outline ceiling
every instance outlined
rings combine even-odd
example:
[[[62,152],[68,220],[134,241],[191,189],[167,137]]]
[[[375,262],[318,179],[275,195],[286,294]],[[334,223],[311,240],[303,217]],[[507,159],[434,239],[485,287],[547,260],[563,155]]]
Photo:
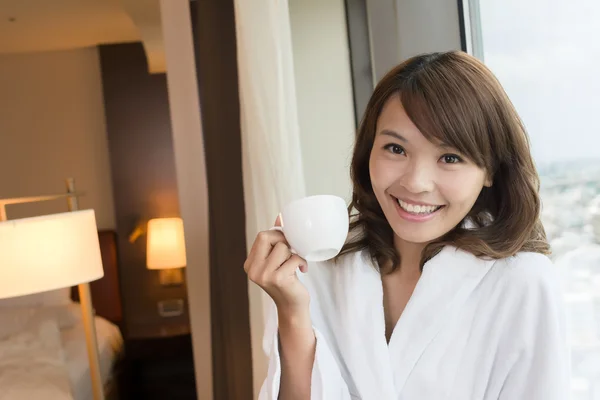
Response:
[[[74,49],[105,44],[141,41],[146,52],[150,73],[165,72],[165,63],[160,14],[159,0],[0,0],[0,54]]]

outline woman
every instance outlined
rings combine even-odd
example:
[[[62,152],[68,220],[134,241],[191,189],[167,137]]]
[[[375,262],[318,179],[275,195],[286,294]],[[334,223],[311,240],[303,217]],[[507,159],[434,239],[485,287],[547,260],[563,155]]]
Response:
[[[410,59],[389,72],[375,88],[358,133],[352,161],[353,196],[349,209],[353,212],[349,240],[335,261],[311,264],[291,253],[281,233],[275,230],[259,233],[244,267],[251,280],[261,286],[275,302],[277,315],[267,333],[270,358],[269,374],[261,392],[261,399],[492,400],[563,400],[569,398],[569,356],[565,338],[565,320],[556,274],[548,256],[549,248],[540,219],[539,183],[524,127],[502,87],[485,65],[463,52],[427,54]]]

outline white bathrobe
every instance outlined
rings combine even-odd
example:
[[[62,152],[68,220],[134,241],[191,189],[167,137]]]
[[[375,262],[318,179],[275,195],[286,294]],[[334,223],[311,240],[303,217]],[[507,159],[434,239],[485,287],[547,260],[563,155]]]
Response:
[[[321,400],[563,400],[569,399],[570,358],[566,337],[566,322],[557,274],[551,261],[541,254],[521,253],[514,257],[500,260],[484,260],[448,245],[426,264],[412,296],[394,329],[388,346],[386,342],[381,275],[364,252],[347,255],[338,264],[316,263],[309,265],[309,271],[299,276],[310,292],[312,321],[316,337],[316,351],[312,374],[311,398]],[[275,311],[267,324],[264,345],[270,357],[268,375],[260,394],[260,400],[278,399],[281,371],[277,334],[277,319]]]

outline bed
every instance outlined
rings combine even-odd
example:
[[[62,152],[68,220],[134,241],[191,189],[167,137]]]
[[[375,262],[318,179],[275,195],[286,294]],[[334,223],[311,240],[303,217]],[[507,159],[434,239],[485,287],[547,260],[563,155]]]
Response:
[[[92,391],[85,337],[78,299],[77,288],[67,288],[39,294],[0,300],[0,400],[9,399],[13,400],[28,399],[59,399],[92,400]],[[105,277],[91,283],[101,374],[107,399],[118,398],[117,369],[123,350],[123,338],[121,333],[122,311],[118,274],[116,235],[114,231],[98,231]]]
[[[61,331],[61,335],[73,398],[77,400],[93,399],[87,352],[85,344],[85,338],[82,325],[79,324],[71,328],[67,329]],[[100,369],[103,379],[106,393],[114,396],[117,394],[113,367],[115,366],[120,356],[123,343],[121,334],[118,326],[101,317],[96,317],[96,330],[97,334]]]

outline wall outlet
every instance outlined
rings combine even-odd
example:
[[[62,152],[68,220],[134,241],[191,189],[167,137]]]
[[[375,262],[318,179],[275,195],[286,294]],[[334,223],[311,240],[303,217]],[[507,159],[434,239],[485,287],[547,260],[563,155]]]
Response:
[[[157,303],[159,315],[163,317],[173,317],[182,315],[184,311],[184,299],[168,299],[166,300],[162,300]]]

